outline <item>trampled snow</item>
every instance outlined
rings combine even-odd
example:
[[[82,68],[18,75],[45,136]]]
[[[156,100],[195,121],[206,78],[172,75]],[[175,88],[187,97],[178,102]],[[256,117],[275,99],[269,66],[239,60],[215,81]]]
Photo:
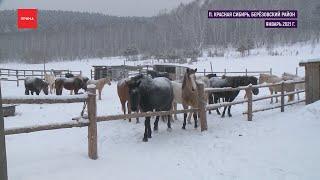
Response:
[[[144,122],[137,124],[122,120],[98,123],[98,160],[92,160],[88,159],[87,128],[77,128],[38,132],[27,134],[6,136],[9,178],[13,180],[66,180],[75,179],[79,180],[124,179],[179,179],[183,180],[204,179],[241,179],[245,180],[296,179],[320,179],[320,149],[320,101],[307,106],[302,103],[284,108],[285,112],[281,114],[279,109],[255,113],[252,122],[248,122],[246,116],[242,114],[247,109],[246,104],[232,106],[232,117],[221,118],[214,112],[208,116],[208,131],[202,132],[188,124],[186,130],[181,130],[183,115],[178,116],[179,120],[171,124],[173,129],[170,133],[166,128],[166,123],[159,122],[159,132],[153,132],[152,137],[147,143],[142,142]],[[269,56],[262,53],[243,58],[237,57],[216,58],[202,57],[198,63],[188,66],[209,71],[211,62],[215,71],[232,70],[267,70],[272,67],[274,74],[280,75],[284,72],[294,73],[301,59],[320,57],[320,51],[310,54],[309,47],[298,46],[287,50],[295,52],[295,48],[300,50],[299,55]],[[5,118],[5,128],[41,125],[53,123],[71,122],[73,117],[79,116],[84,103],[67,104],[18,105],[16,116]],[[97,109],[98,115],[113,115],[122,113],[116,89],[117,82],[112,82],[111,86],[106,85],[102,94],[102,100],[97,102]],[[85,61],[51,63],[47,64],[47,68],[82,70],[85,75],[90,76],[90,65],[122,64],[124,59],[119,57],[101,60],[97,59]],[[4,97],[25,97],[23,83],[17,88],[15,82],[2,82],[2,92]],[[43,65],[5,64],[0,67],[40,69]],[[253,103],[254,109],[270,107],[270,99]],[[268,88],[263,88],[258,96],[268,95]],[[151,64],[152,61],[138,61],[130,64]],[[62,98],[70,97],[69,92],[64,90]],[[242,100],[245,93],[241,92],[236,100]],[[299,67],[299,75],[303,75],[304,69]],[[42,93],[39,98],[46,97]]]

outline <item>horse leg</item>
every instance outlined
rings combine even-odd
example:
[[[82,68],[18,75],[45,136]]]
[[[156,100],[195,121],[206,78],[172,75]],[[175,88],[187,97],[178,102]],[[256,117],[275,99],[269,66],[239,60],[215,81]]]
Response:
[[[199,113],[193,113],[194,122],[195,122],[194,128],[197,128],[198,126],[197,120],[198,114]]]
[[[276,97],[276,103],[278,103],[278,97]],[[276,90],[274,93],[277,95],[277,94]]]
[[[167,116],[168,118],[167,126],[169,131],[171,131],[171,120],[172,116],[170,115]]]
[[[99,96],[99,100],[102,100],[101,96],[102,92],[102,89],[98,89]]]
[[[148,140],[148,134],[149,136],[148,130],[149,130],[148,126],[150,123],[150,117],[146,117],[145,120],[145,130],[143,140],[145,142],[149,141]]]
[[[38,95],[40,94],[40,91],[38,90],[35,91],[37,96]]]
[[[273,91],[270,87],[269,89],[271,96],[273,95]],[[273,98],[272,96],[270,104],[274,103],[273,102]]]
[[[154,123],[154,131],[158,131],[158,128],[159,116],[156,116],[156,119]]]
[[[26,88],[25,91],[25,95],[29,95],[29,89]]]
[[[214,102],[215,104],[218,103],[218,98],[216,97],[214,97]],[[222,115],[221,114],[219,110],[219,108],[216,108],[216,111],[218,115]]]
[[[228,116],[231,117],[232,117],[231,112],[231,106],[232,105],[228,106]]]
[[[225,112],[227,108],[227,106],[224,106],[224,109],[221,117],[224,118],[225,116]],[[226,102],[232,102],[228,100],[230,99],[226,98],[225,99]]]
[[[189,112],[191,113],[188,113],[188,117],[187,120],[188,124],[192,124],[191,121],[191,117],[192,117],[194,113],[193,112]]]
[[[176,111],[177,109],[177,103],[175,101],[173,104],[173,110]],[[174,120],[178,120],[177,115],[178,114],[174,114]]]
[[[213,99],[212,94],[209,93],[208,96],[208,102],[209,106],[211,104],[213,104]],[[211,110],[209,110],[209,114],[211,114]]]
[[[151,125],[150,120],[149,118],[148,125],[148,138],[152,138],[151,133],[152,135]]]
[[[125,116],[126,112],[126,102],[125,101],[121,101],[122,110]],[[127,104],[128,112],[129,115],[129,107],[128,106],[130,105]],[[129,122],[131,122],[131,119],[129,119]],[[124,120],[126,120],[125,118]]]
[[[34,95],[34,91],[31,90],[31,95]]]
[[[184,113],[184,119],[182,129],[186,129],[186,125],[187,113]]]

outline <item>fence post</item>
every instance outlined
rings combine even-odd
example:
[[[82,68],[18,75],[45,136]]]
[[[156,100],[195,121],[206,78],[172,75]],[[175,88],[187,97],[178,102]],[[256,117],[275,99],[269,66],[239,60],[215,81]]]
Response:
[[[284,80],[281,84],[281,112],[284,112],[284,103],[285,99],[284,92],[284,87],[285,83]]]
[[[87,100],[88,116],[89,121],[88,132],[88,155],[91,159],[95,160],[98,158],[97,147],[97,128],[96,115],[97,111],[96,96],[96,89],[95,85],[90,85],[88,88],[88,96]]]
[[[204,69],[204,77],[206,74],[206,69]]]
[[[17,87],[19,87],[19,79],[18,70],[16,70],[16,74],[17,82]]]
[[[252,102],[253,104],[252,99],[252,86],[251,84],[246,88],[245,92],[246,90],[246,94],[248,102],[247,107],[247,117],[248,121],[252,121],[252,116],[253,118],[252,112],[253,108],[252,107]]]
[[[298,67],[296,67],[296,76],[298,76]]]
[[[248,71],[246,67],[245,72],[245,76],[248,76]]]
[[[199,110],[198,112],[200,120],[201,131],[204,131],[208,129],[207,126],[207,117],[205,107],[206,109],[205,93],[204,88],[204,84],[200,83],[198,85],[197,83],[198,93],[198,106]]]
[[[272,75],[273,71],[272,73],[272,68],[270,68],[270,75]]]
[[[224,75],[228,74],[227,73],[227,70],[225,68],[224,70]]]
[[[7,171],[7,166],[6,149],[5,139],[4,126],[4,122],[2,106],[1,86],[1,80],[0,83],[0,179],[3,180],[8,180]]]

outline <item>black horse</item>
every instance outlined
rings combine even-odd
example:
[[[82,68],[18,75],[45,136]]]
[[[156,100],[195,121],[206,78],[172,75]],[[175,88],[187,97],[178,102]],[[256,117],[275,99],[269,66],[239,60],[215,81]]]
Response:
[[[25,95],[29,95],[30,91],[32,95],[33,95],[35,91],[38,96],[40,93],[42,89],[44,93],[46,95],[48,95],[48,87],[49,83],[48,83],[42,79],[37,77],[31,78],[33,77],[27,77],[25,80]]]
[[[150,75],[152,78],[153,79],[157,77],[165,77],[171,80],[173,79],[170,79],[169,73],[165,72],[160,72],[153,70],[147,70],[147,75]]]
[[[252,76],[234,76],[230,77],[226,76],[222,79],[218,78],[211,78],[210,81],[210,87],[215,88],[219,88],[230,87],[235,88],[241,86],[248,86],[249,84],[256,85],[258,84],[258,80],[256,77]],[[236,90],[238,91],[228,91],[211,93],[214,97],[214,103],[216,103],[222,98],[225,102],[232,102],[238,95],[240,91],[241,90]],[[252,91],[254,95],[256,95],[260,92],[258,88],[253,88]],[[232,105],[228,106],[228,116],[231,117],[231,106]],[[225,106],[221,117],[224,117],[227,106]],[[218,115],[220,115],[220,112],[218,108],[216,110]],[[213,103],[212,101],[208,103],[211,104]],[[209,97],[211,96],[210,94]]]
[[[129,93],[131,104],[131,111],[137,111],[139,107],[142,112],[163,111],[167,111],[171,110],[173,98],[174,98],[172,85],[169,79],[162,77],[152,79],[149,77],[141,74],[131,78],[131,79],[126,82],[129,88]],[[152,133],[151,129],[150,120],[151,117],[145,117],[145,131],[143,139],[144,142],[148,142],[148,138],[151,138],[151,133]],[[171,129],[171,115],[167,115],[168,119],[167,123],[168,129]],[[157,116],[154,125],[154,130],[157,131],[158,127],[159,116]]]

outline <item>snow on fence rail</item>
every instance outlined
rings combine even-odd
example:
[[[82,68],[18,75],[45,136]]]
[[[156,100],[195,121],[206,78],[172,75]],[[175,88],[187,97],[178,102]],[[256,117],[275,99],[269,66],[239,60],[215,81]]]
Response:
[[[247,114],[248,121],[252,121],[252,114],[256,112],[277,108],[281,108],[281,112],[283,112],[285,106],[303,102],[306,100],[301,100],[285,104],[284,97],[289,95],[302,93],[305,90],[285,93],[284,90],[285,83],[294,84],[303,83],[306,81],[287,81],[274,84],[251,85],[243,87],[233,88],[204,88],[204,84],[198,84],[198,90],[199,94],[198,99],[199,107],[195,108],[183,110],[171,111],[151,112],[115,115],[101,116],[97,116],[97,112],[96,91],[95,87],[88,87],[88,95],[77,99],[81,102],[87,102],[88,116],[86,117],[76,117],[71,119],[76,120],[76,121],[64,123],[43,125],[18,128],[5,129],[4,135],[9,135],[35,132],[39,131],[60,129],[78,127],[84,127],[88,126],[88,155],[90,159],[98,159],[97,148],[97,122],[98,122],[127,119],[132,118],[156,116],[160,116],[178,114],[193,112],[198,112],[199,116],[201,131],[207,130],[207,118],[206,111],[212,110],[221,107],[238,104],[248,103],[247,111],[242,114]],[[211,92],[234,91],[238,90],[245,90],[247,95],[247,99],[231,102],[227,102],[210,105],[206,105],[205,97],[205,93]],[[255,98],[252,97],[252,88],[260,88],[276,86],[281,85],[281,94],[277,95],[273,95]],[[271,98],[275,97],[281,97],[281,105],[263,109],[253,110],[253,102]],[[58,99],[52,99],[25,99],[20,101],[21,103],[25,102],[56,103],[68,103],[67,101],[59,102]]]
[[[18,84],[16,85],[19,86],[19,81],[21,81],[25,79],[27,77],[39,77],[44,78],[45,73],[48,72],[52,72],[49,70],[28,70],[20,69],[22,70],[14,69],[6,69],[0,68],[0,74],[1,80],[6,81],[14,81]],[[71,73],[75,75],[82,75],[82,71],[63,70],[53,70],[54,73],[58,73],[54,75],[58,75],[63,76],[67,73]],[[15,79],[10,79],[10,77],[15,77]]]

